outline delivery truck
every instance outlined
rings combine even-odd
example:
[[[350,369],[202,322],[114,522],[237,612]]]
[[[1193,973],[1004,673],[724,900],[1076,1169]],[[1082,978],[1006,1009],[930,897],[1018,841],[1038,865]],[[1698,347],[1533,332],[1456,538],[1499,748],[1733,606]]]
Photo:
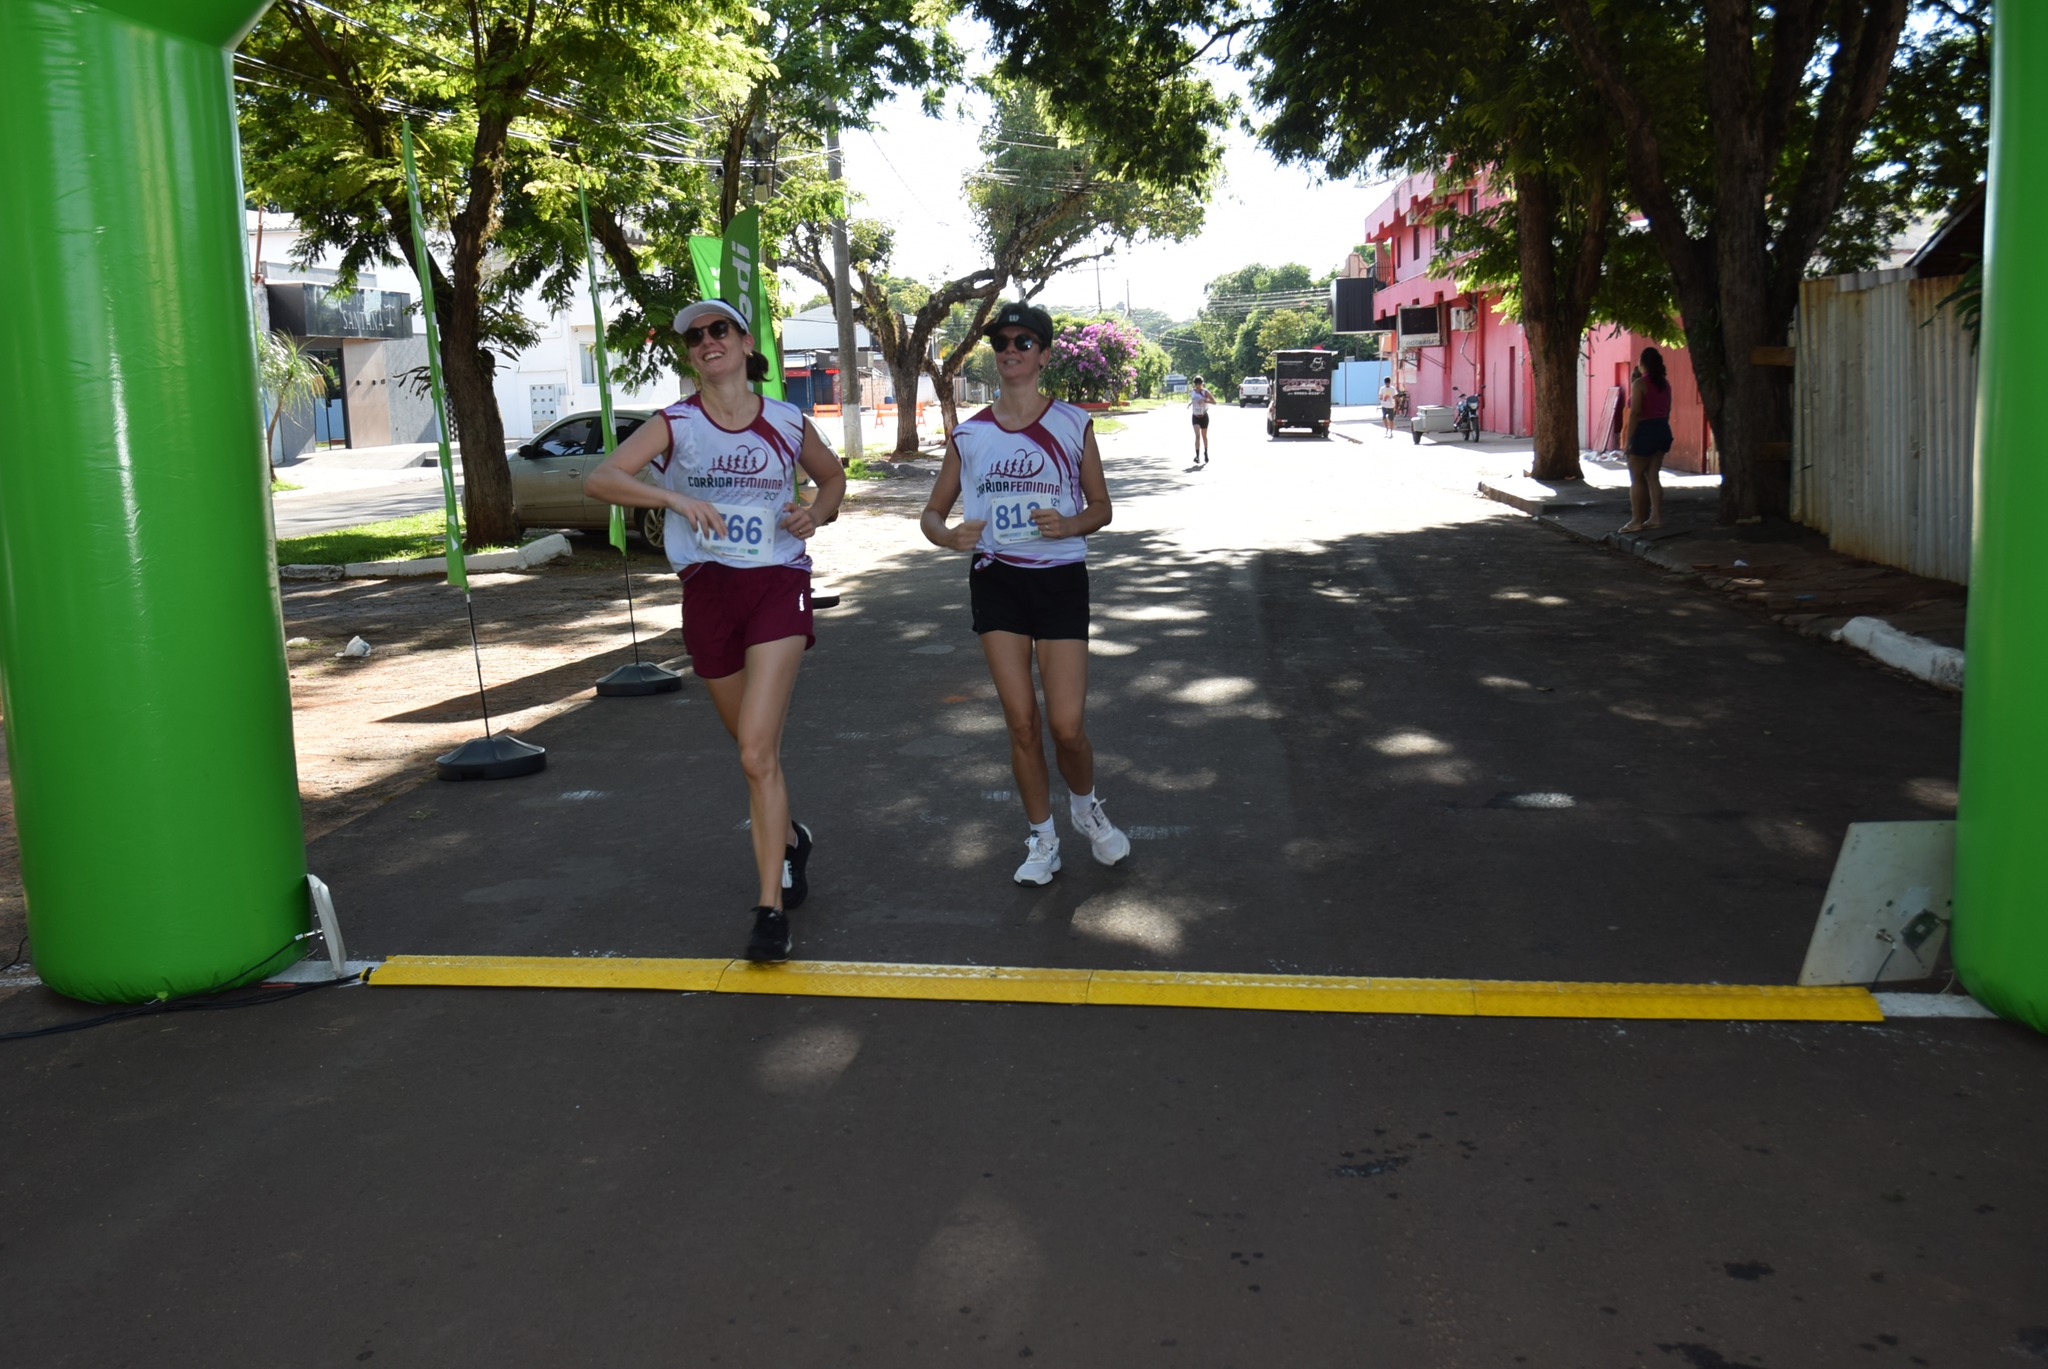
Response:
[[[1267,420],[1268,437],[1276,437],[1285,429],[1308,430],[1318,437],[1328,438],[1330,425],[1332,380],[1339,360],[1337,353],[1321,350],[1283,350],[1276,352]]]

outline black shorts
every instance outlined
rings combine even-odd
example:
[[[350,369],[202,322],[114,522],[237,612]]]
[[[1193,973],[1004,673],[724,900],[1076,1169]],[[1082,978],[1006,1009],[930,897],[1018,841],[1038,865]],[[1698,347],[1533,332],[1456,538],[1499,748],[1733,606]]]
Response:
[[[1191,415],[1191,422],[1195,427],[1205,429],[1209,426],[1209,415],[1206,413]]]
[[[1674,444],[1674,437],[1668,421],[1663,419],[1642,419],[1637,422],[1628,450],[1630,455],[1640,457],[1659,456],[1668,452]]]
[[[974,631],[979,634],[995,631],[1016,633],[1037,640],[1088,639],[1090,620],[1089,580],[1085,562],[1032,569],[994,560],[981,567],[978,555],[970,572],[970,598]]]

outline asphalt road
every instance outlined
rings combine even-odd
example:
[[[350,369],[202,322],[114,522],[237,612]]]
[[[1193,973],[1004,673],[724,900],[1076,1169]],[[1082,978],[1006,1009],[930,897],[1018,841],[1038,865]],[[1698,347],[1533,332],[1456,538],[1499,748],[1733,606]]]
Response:
[[[272,506],[277,538],[298,537],[373,522],[405,517],[442,508],[443,494],[437,478],[430,480],[414,478],[401,483],[334,489],[309,488],[273,496]]]
[[[2048,1356],[2043,1041],[1998,1022],[1859,1026],[1501,1021],[668,995],[368,988],[327,990],[250,1011],[146,1019],[0,1049],[0,1247],[10,1360],[31,1365],[477,1364],[1464,1366],[1998,1365]],[[1090,721],[1104,797],[1136,848],[1114,871],[1074,857],[1047,890],[1007,882],[1023,844],[1000,725],[964,610],[963,566],[914,542],[845,575],[802,679],[784,750],[799,811],[819,835],[800,956],[924,962],[1638,980],[1790,982],[1848,821],[1945,816],[1954,800],[1956,703],[1623,558],[1568,541],[1469,494],[1474,455],[1401,442],[1266,441],[1256,413],[1221,408],[1210,468],[1186,470],[1186,420],[1167,410],[1105,443],[1118,517],[1091,547],[1096,615]],[[731,955],[743,940],[750,881],[732,752],[694,681],[678,696],[600,702],[542,728],[550,768],[529,781],[425,788],[316,843],[311,863],[336,889],[354,952]],[[53,1019],[49,1003],[0,996],[0,1030]]]

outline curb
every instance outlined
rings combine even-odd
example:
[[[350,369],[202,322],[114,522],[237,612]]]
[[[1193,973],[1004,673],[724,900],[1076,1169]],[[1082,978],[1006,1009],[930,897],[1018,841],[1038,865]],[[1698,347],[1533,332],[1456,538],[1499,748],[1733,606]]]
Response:
[[[309,564],[279,566],[280,580],[338,580],[346,578],[394,578],[444,576],[447,571],[447,557],[436,557],[346,564],[342,566]],[[560,534],[550,534],[512,551],[496,552],[467,557],[464,562],[467,570],[475,572],[509,571],[529,568],[569,554],[571,549],[568,539]]]
[[[1589,508],[1606,500],[1560,498],[1548,487],[1527,478],[1511,482],[1477,482],[1480,495],[1529,513],[1536,521],[1574,539],[1612,548],[1666,570],[1699,581],[1705,580],[1687,560],[1664,551],[1657,536],[1611,532],[1594,536],[1573,528],[1556,515],[1562,511]],[[1903,631],[1880,618],[1859,615],[1825,636],[1830,639],[1863,651],[1881,663],[1949,692],[1962,692],[1965,652]]]

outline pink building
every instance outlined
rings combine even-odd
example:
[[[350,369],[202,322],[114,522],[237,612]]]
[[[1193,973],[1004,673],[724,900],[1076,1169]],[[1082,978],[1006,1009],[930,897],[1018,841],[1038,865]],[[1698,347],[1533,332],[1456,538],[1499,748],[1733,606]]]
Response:
[[[1450,260],[1436,251],[1436,232],[1427,219],[1438,210],[1451,205],[1470,213],[1500,199],[1478,182],[1438,185],[1436,178],[1424,172],[1403,179],[1365,221],[1365,241],[1377,247],[1380,287],[1375,299],[1376,323],[1393,335],[1388,352],[1397,358],[1399,379],[1414,406],[1454,404],[1460,393],[1481,392],[1481,426],[1485,431],[1524,437],[1532,433],[1533,378],[1523,329],[1500,314],[1498,295],[1459,291]],[[1607,450],[1619,444],[1615,433],[1630,366],[1648,340],[1605,326],[1587,333],[1580,355],[1580,445],[1589,450]],[[1676,440],[1666,465],[1675,470],[1706,473],[1717,469],[1703,407],[1685,350],[1663,348],[1674,392],[1671,422]]]

